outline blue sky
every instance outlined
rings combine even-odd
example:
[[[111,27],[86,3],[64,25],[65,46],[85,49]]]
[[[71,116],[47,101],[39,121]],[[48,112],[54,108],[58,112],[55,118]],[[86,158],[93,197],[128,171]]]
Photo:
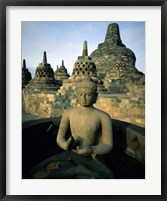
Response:
[[[62,60],[64,60],[64,64],[70,74],[72,73],[73,66],[78,57],[82,55],[83,42],[86,40],[88,44],[88,54],[90,55],[98,46],[98,44],[104,42],[107,29],[108,25],[113,22],[62,22],[34,22],[36,21],[28,22],[23,21],[22,24],[22,60],[26,58],[26,64],[33,77],[36,68],[38,64],[42,62],[43,52],[46,51],[47,53],[47,60],[55,72],[57,66],[61,65]],[[140,71],[145,72],[145,22],[115,22],[119,24],[120,31],[120,35],[123,43],[135,53],[136,57],[136,68]]]

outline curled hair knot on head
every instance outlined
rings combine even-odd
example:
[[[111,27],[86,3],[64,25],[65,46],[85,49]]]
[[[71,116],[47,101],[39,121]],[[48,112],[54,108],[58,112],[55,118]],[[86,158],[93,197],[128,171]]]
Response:
[[[92,89],[90,90],[94,93],[97,93],[97,84],[94,82],[93,81],[91,78],[92,77],[84,77],[86,78],[82,78],[84,79],[78,83],[77,87],[77,91],[82,88],[83,90],[83,88],[88,89]]]

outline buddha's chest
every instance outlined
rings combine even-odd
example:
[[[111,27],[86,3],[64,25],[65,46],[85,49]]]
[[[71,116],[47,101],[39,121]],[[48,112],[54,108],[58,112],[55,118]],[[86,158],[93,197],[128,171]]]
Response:
[[[75,139],[79,139],[84,142],[82,143],[84,144],[92,144],[96,139],[97,134],[99,129],[100,129],[100,120],[96,117],[90,114],[89,115],[85,114],[83,115],[77,115],[70,118],[70,125],[72,134]]]

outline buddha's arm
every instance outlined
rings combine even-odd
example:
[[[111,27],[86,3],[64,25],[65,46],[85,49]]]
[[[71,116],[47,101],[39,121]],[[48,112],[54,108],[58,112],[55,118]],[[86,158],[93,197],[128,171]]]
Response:
[[[67,150],[68,150],[70,144],[72,139],[70,137],[67,141],[66,139],[66,135],[69,127],[70,120],[69,122],[69,117],[68,113],[64,113],[62,117],[58,133],[56,141],[57,141],[57,143],[62,149]]]
[[[113,137],[112,124],[110,116],[108,114],[104,114],[101,119],[102,132],[102,136],[101,136],[102,138],[101,143],[97,144],[99,145],[93,146],[92,145],[93,153],[94,154],[101,155],[109,153],[112,149],[113,145]]]
[[[101,155],[109,153],[112,149],[113,145],[113,141],[112,124],[111,119],[109,115],[105,113],[103,113],[101,117],[102,134],[102,138],[101,143],[97,144],[99,145],[91,146],[85,146],[77,147],[77,150],[72,150],[78,154],[83,155],[91,155],[89,154]]]

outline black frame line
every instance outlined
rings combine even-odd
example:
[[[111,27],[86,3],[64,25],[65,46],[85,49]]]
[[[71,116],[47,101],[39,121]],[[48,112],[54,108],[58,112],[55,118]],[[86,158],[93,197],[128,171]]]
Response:
[[[22,201],[20,200],[26,201],[43,200],[48,201],[57,200],[55,201],[76,200],[85,200],[90,201],[95,199],[98,200],[108,200],[127,201],[132,200],[137,201],[141,200],[146,201],[150,201],[154,200],[159,201],[167,200],[167,176],[166,172],[167,168],[167,147],[166,149],[167,142],[166,138],[167,112],[167,108],[165,104],[167,101],[167,92],[165,95],[165,91],[167,87],[167,82],[165,78],[167,75],[166,69],[167,65],[167,58],[164,57],[167,55],[167,0],[48,0],[50,1],[42,0],[0,0],[0,200],[5,201]],[[6,195],[6,7],[9,6],[160,6],[161,8],[161,134],[161,195],[99,195],[90,195],[92,196],[84,195]]]

